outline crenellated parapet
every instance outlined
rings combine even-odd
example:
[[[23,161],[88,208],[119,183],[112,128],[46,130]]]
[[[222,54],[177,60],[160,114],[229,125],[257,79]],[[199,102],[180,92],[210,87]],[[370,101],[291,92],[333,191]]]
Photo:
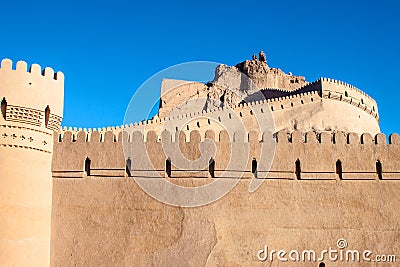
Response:
[[[376,101],[364,92],[361,90],[347,83],[341,81],[328,78],[320,78],[319,80],[323,88],[322,95],[324,98],[328,98],[345,102],[363,110],[375,118],[378,122],[379,120],[378,110]]]
[[[316,80],[316,81],[310,83],[306,83],[306,84],[296,89],[275,88],[267,88],[261,89],[261,91],[266,99],[276,98],[288,96],[293,95],[297,95],[303,93],[312,92],[316,91],[320,93],[322,89],[321,85],[320,80]]]
[[[276,133],[251,131],[246,133],[238,131],[231,136],[225,131],[215,131],[209,130],[203,134],[195,130],[187,134],[181,131],[173,133],[165,131],[160,135],[153,131],[149,131],[144,136],[141,132],[133,131],[125,131],[87,132],[81,131],[75,132],[67,131],[55,139],[55,154],[53,160],[53,177],[60,178],[80,178],[88,176],[85,170],[85,159],[89,158],[91,162],[91,171],[89,176],[116,177],[121,177],[133,175],[139,177],[150,171],[141,160],[133,158],[130,164],[130,173],[126,172],[126,162],[123,151],[123,144],[127,145],[144,144],[147,155],[160,177],[165,177],[165,159],[171,158],[174,165],[174,155],[167,155],[164,149],[166,144],[176,144],[187,158],[195,159],[201,156],[197,148],[202,147],[206,152],[209,146],[215,146],[217,151],[215,158],[215,177],[222,177],[227,170],[227,164],[232,154],[240,153],[245,145],[250,148],[246,167],[242,178],[251,178],[254,172],[251,168],[253,159],[258,161],[258,178],[269,179],[279,179],[318,180],[322,179],[391,180],[400,178],[400,137],[396,134],[390,135],[388,139],[381,133],[373,136],[368,133],[363,134],[338,132],[334,133],[328,132],[317,133],[313,132],[289,132],[281,131]],[[264,167],[260,154],[263,142],[268,143],[274,143],[276,147],[274,158],[270,169]],[[173,167],[171,177],[189,178],[193,177],[193,171],[197,172],[196,177],[208,178],[209,174],[207,169],[189,170],[181,170]],[[209,138],[212,142],[206,142]]]
[[[29,68],[27,63],[23,61],[18,61],[14,66],[12,61],[8,59],[1,60],[0,75],[0,100],[2,105],[0,122],[4,124],[9,122],[42,128],[46,128],[52,131],[59,129],[61,123],[63,111],[64,81],[64,76],[62,72],[55,73],[53,69],[49,67],[42,69],[40,65],[36,64],[32,64]]]

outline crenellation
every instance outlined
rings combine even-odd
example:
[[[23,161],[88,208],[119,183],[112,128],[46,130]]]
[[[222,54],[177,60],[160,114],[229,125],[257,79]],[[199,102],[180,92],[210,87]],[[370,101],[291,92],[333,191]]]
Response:
[[[289,138],[288,140],[289,134],[285,131],[280,131],[276,133],[275,134],[276,138],[276,142],[279,143],[284,144],[289,143]],[[293,132],[290,136],[293,138]]]
[[[179,143],[188,143],[189,141],[187,136],[184,131],[177,131],[175,134],[175,138],[174,142]]]
[[[172,142],[172,136],[170,132],[166,130],[164,130],[161,134],[161,140],[167,144],[173,143]]]
[[[363,133],[361,136],[361,144],[367,145],[371,145],[374,144],[374,139],[370,133]]]
[[[374,178],[374,172],[370,171],[374,168],[374,163],[378,158],[386,167],[384,171],[385,179],[393,179],[393,171],[392,156],[400,152],[399,148],[400,142],[398,134],[391,135],[391,145],[386,147],[384,135],[380,134],[373,136],[368,133],[360,135],[356,133],[326,132],[316,133],[312,131],[306,132],[295,131],[291,132],[279,131],[273,135],[272,132],[262,132],[262,139],[259,131],[252,131],[245,133],[237,130],[231,138],[226,130],[216,132],[209,130],[201,135],[198,130],[189,131],[189,135],[182,131],[175,132],[176,139],[172,140],[171,132],[164,130],[159,137],[155,131],[148,131],[145,139],[141,132],[135,131],[130,134],[124,131],[120,131],[117,139],[114,131],[105,132],[102,141],[99,132],[93,132],[90,141],[84,139],[87,132],[77,132],[75,142],[71,141],[72,132],[64,132],[62,143],[56,143],[56,150],[59,145],[63,145],[63,151],[75,151],[85,140],[88,144],[84,151],[94,150],[93,144],[98,151],[106,151],[109,144],[114,144],[122,147],[121,136],[125,133],[125,140],[134,143],[158,144],[156,149],[157,153],[149,151],[150,159],[160,157],[160,140],[167,143],[176,142],[186,144],[184,149],[190,158],[195,156],[190,156],[191,151],[202,141],[202,137],[214,140],[219,148],[230,147],[239,149],[243,145],[249,144],[253,153],[257,147],[259,142],[269,142],[274,135],[277,148],[272,169],[267,179],[286,179],[290,177],[295,177],[294,169],[294,162],[299,158],[301,165],[301,179],[312,180],[321,178],[336,179],[334,167],[339,158],[343,164],[343,176],[345,180],[361,178],[369,180]],[[357,162],[351,160],[352,155],[360,151],[361,145],[365,147]],[[226,162],[219,153],[216,162]],[[304,153],[310,149],[314,150],[312,154]],[[93,155],[91,159],[93,163],[98,160]],[[368,164],[369,168],[363,169],[364,164]],[[84,161],[84,155],[82,154],[80,161]],[[105,165],[113,167],[110,162]],[[132,168],[141,168],[137,165]],[[387,153],[392,155],[389,159]],[[216,135],[220,137],[215,140]]]
[[[38,64],[35,63],[31,65],[29,69],[29,73],[31,73],[33,75],[38,75],[43,76],[42,73],[42,67]]]
[[[333,144],[333,141],[334,135],[330,133],[326,132],[321,132],[320,135],[320,143],[323,144]]]
[[[90,135],[90,139],[89,137],[90,143],[95,143],[102,142],[102,136],[100,131],[93,131]]]
[[[54,70],[50,67],[45,67],[42,72],[42,76],[43,76],[49,79],[54,79]]]
[[[246,142],[257,144],[259,142],[261,142],[261,139],[259,131],[253,130],[252,129],[249,133],[248,131],[247,138]]]
[[[148,133],[147,131],[146,139],[146,143],[157,143],[158,141],[158,137],[156,133],[154,132],[156,131],[149,131]]]
[[[205,139],[210,139],[214,141],[218,141],[215,139],[215,132],[212,130],[207,130],[205,133]]]
[[[115,132],[109,131],[105,131],[107,132],[103,133],[103,142],[108,143],[112,143],[116,142],[116,137],[114,133]]]
[[[199,131],[198,130],[194,130],[190,132],[189,137],[189,143],[193,143],[196,144],[200,143],[201,139],[201,136]]]
[[[244,133],[242,131],[238,130],[234,132],[233,137],[233,142],[241,143],[245,142],[245,140]]]
[[[361,143],[360,136],[356,133],[348,133],[347,138],[347,144],[359,144]]]
[[[80,130],[76,135],[76,142],[81,143],[87,142],[88,141],[87,134],[88,136],[87,132],[82,131]]]
[[[138,131],[133,131],[135,132],[132,132],[130,140],[135,143],[135,142],[140,143],[145,141],[144,137],[142,132]]]
[[[61,72],[56,72],[54,75],[54,80],[56,80],[60,82],[64,82],[64,74]]]
[[[264,142],[268,144],[269,144],[270,141],[276,142],[276,139],[274,137],[274,133],[271,131],[264,131],[261,136],[261,138],[260,142]]]
[[[287,133],[287,138],[289,143],[297,144],[300,143],[304,143],[306,139],[305,138],[305,133],[298,131],[293,131],[295,132]]]
[[[62,138],[62,142],[72,142],[73,140],[73,133],[71,131],[67,131],[63,133]]]
[[[380,145],[386,145],[387,143],[386,139],[386,135],[382,133],[378,133],[375,137],[374,140],[375,144]]]
[[[1,61],[1,66],[0,68],[4,70],[15,71],[19,73],[29,73],[33,75],[36,75],[48,78],[52,80],[61,80],[61,82],[64,82],[64,76],[62,72],[59,72],[55,73],[53,69],[50,67],[45,67],[42,72],[42,67],[38,64],[34,63],[28,67],[28,63],[24,61],[17,61],[17,62],[14,69],[13,66],[13,61],[9,59],[6,58]]]
[[[313,144],[320,143],[319,140],[318,135],[314,132],[310,131],[305,133],[305,143],[311,143]]]
[[[13,68],[13,62],[9,59],[6,58],[2,60],[1,63],[1,69],[8,70],[12,70]]]
[[[223,131],[220,131],[218,136],[219,136],[218,142],[225,143],[231,143],[232,139],[231,141],[231,138],[226,130],[221,130]]]
[[[21,72],[26,73],[28,68],[28,66],[27,62],[23,61],[18,61],[16,64],[16,70],[17,72]]]
[[[389,144],[393,144],[397,145],[400,144],[400,137],[397,133],[393,133],[389,135]]]
[[[347,144],[347,134],[343,132],[337,132],[333,134],[333,143],[338,145],[342,145]]]

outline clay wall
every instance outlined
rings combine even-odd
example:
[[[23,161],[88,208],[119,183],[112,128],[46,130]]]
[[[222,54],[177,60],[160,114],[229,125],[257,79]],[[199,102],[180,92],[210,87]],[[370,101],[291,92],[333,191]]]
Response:
[[[261,147],[260,142],[275,142],[276,146],[275,157],[271,169],[265,178],[278,179],[335,179],[339,178],[335,165],[340,161],[342,166],[342,174],[341,179],[397,179],[399,172],[398,167],[400,163],[400,143],[398,134],[391,135],[388,142],[382,133],[376,135],[351,133],[347,134],[339,132],[335,133],[323,132],[319,134],[312,132],[303,133],[299,132],[279,132],[275,134],[268,132],[261,134],[255,131],[247,133],[237,132],[231,137],[224,131],[219,132],[207,131],[207,138],[214,140],[218,152],[215,159],[217,173],[225,170],[224,164],[220,165],[220,162],[227,162],[236,147],[239,151],[244,146],[251,147],[246,172],[248,177],[251,173],[251,160],[258,157]],[[96,132],[88,133],[83,131],[74,133],[68,131],[59,136],[55,136],[55,151],[53,161],[53,176],[61,178],[66,177],[85,177],[84,161],[88,157],[91,161],[91,176],[126,176],[126,164],[123,152],[122,141],[123,131],[116,135],[111,131],[103,133]],[[149,131],[146,140],[140,132],[135,132],[130,135],[125,136],[127,143],[134,142],[145,142],[150,160],[155,163],[155,169],[161,172],[165,172],[165,161],[169,155],[164,154],[161,140],[170,140],[167,142],[177,142],[179,147],[187,153],[187,158],[199,158],[198,149],[200,142],[204,142],[205,136],[201,136],[198,131],[192,131],[189,136],[182,132],[175,133],[176,137],[174,141],[169,132],[164,131],[160,138],[155,132]],[[136,176],[140,176],[140,171],[149,171],[142,167],[140,162],[132,161],[132,170],[139,172]],[[296,160],[300,160],[301,170],[300,175],[296,176],[295,164]],[[380,177],[378,174],[376,165],[379,160],[382,167]],[[180,173],[182,177],[191,177],[190,173]],[[206,144],[205,150],[211,149],[212,144]],[[260,174],[269,170],[259,169]]]
[[[68,132],[62,133],[61,142],[56,142],[53,163],[53,184],[52,243],[52,266],[81,265],[93,265],[106,266],[125,265],[146,266],[150,265],[203,266],[237,265],[244,266],[282,266],[282,262],[259,262],[256,253],[266,245],[271,249],[302,250],[310,249],[318,251],[331,247],[337,249],[336,242],[340,237],[347,240],[349,249],[370,250],[377,254],[390,254],[399,257],[400,245],[398,241],[400,217],[396,209],[400,203],[399,195],[400,185],[400,138],[396,133],[387,138],[383,135],[331,133],[297,132],[260,133],[256,132],[243,133],[237,132],[231,137],[225,132],[208,132],[202,137],[197,130],[187,136],[182,132],[177,133],[175,139],[186,158],[195,159],[202,156],[198,153],[198,144],[208,138],[213,139],[219,152],[216,156],[216,178],[224,177],[223,169],[229,159],[229,154],[239,151],[245,146],[250,147],[249,160],[243,177],[232,191],[214,203],[196,208],[183,208],[170,206],[159,202],[146,194],[133,179],[163,179],[165,170],[165,156],[159,138],[173,142],[171,134],[165,132],[159,137],[153,132],[146,133],[146,138],[138,132],[126,135],[109,131],[104,133]],[[145,144],[159,177],[148,175],[150,170],[142,168],[140,157],[132,157],[130,178],[127,174],[121,143],[124,137],[126,141]],[[207,170],[200,170],[196,173],[173,169],[169,181],[186,186],[201,185],[213,180]],[[258,156],[261,142],[275,141],[276,149],[274,160],[270,170],[267,174]],[[259,161],[258,178],[265,178],[264,183],[253,193],[247,192],[252,177],[251,164],[253,156]],[[350,266],[348,261],[329,262],[325,259],[325,263],[331,266]],[[91,164],[90,176],[84,170],[85,157],[90,157]],[[295,262],[299,266],[318,266],[319,261]],[[296,172],[296,160],[300,161],[300,172]],[[342,167],[338,171],[338,159]],[[377,169],[378,160],[382,167]],[[387,262],[386,266],[396,266]],[[287,262],[288,267],[294,262]]]
[[[0,76],[0,100],[1,104],[0,131],[0,213],[1,219],[0,224],[0,263],[5,266],[50,266],[50,254],[52,195],[52,183],[51,166],[53,147],[53,130],[58,130],[62,119],[63,103],[63,74],[59,72],[55,74],[51,68],[46,68],[42,71],[41,67],[36,64],[31,65],[28,71],[27,62],[19,61],[14,67],[11,60],[5,59],[1,61]]]

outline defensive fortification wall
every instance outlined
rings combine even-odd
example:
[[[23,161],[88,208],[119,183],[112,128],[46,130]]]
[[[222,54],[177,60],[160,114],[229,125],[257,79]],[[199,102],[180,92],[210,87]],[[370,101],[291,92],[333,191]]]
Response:
[[[359,89],[340,81],[326,78],[321,78],[293,91],[285,89],[265,89],[261,91],[267,99],[242,104],[238,103],[224,108],[216,107],[206,110],[201,110],[203,106],[196,103],[197,99],[206,97],[200,89],[207,87],[200,83],[180,83],[176,91],[172,90],[163,99],[168,99],[175,95],[179,95],[183,98],[173,104],[180,107],[172,111],[170,104],[168,110],[162,108],[163,116],[139,123],[133,127],[145,128],[145,132],[155,130],[159,136],[167,120],[169,126],[168,131],[174,131],[181,130],[187,132],[194,129],[198,130],[203,134],[208,130],[221,129],[220,124],[228,123],[234,117],[241,117],[243,123],[248,131],[259,127],[257,120],[253,115],[262,113],[271,112],[275,125],[275,131],[285,130],[290,131],[296,130],[303,131],[339,131],[376,134],[380,132],[378,111],[376,102],[370,97]],[[216,123],[210,122],[209,118],[213,118]]]
[[[55,73],[51,68],[46,68],[42,71],[41,67],[35,63],[28,68],[27,62],[19,61],[14,67],[11,60],[5,59],[1,61],[0,76],[0,99],[1,105],[0,128],[0,175],[1,179],[0,194],[0,249],[0,263],[5,266],[48,266],[50,262],[50,244],[52,193],[52,183],[51,166],[53,147],[53,130],[58,130],[62,119],[64,79],[62,72]]]
[[[214,203],[196,208],[183,208],[166,205],[147,195],[132,178],[149,180],[164,179],[166,156],[163,152],[162,144],[154,132],[149,132],[146,139],[138,132],[127,135],[110,131],[104,133],[68,132],[61,134],[61,142],[56,138],[53,166],[54,185],[52,222],[53,250],[53,266],[80,265],[119,266],[127,265],[144,266],[154,265],[201,266],[239,265],[244,266],[283,266],[275,257],[273,262],[260,262],[257,258],[258,251],[268,246],[269,250],[315,250],[318,254],[325,249],[337,249],[336,241],[341,237],[348,241],[348,249],[371,250],[375,254],[395,255],[399,259],[400,216],[396,209],[400,203],[399,193],[400,187],[400,138],[396,133],[386,139],[385,135],[326,133],[277,132],[277,134],[252,132],[246,134],[238,132],[231,136],[224,132],[209,132],[204,136],[193,130],[188,137],[182,132],[177,133],[176,139],[183,154],[192,161],[199,157],[199,143],[207,138],[214,140],[218,151],[215,158],[215,178],[211,178],[208,169],[199,169],[194,172],[172,168],[170,178],[165,178],[173,183],[186,186],[198,186],[211,182],[217,178],[230,178],[223,173],[231,153],[242,152],[244,146],[250,147],[249,159],[243,177],[232,191]],[[156,175],[153,170],[145,169],[138,157],[132,156],[128,175],[122,147],[123,138],[129,143],[144,144],[152,161]],[[271,169],[267,175],[259,156],[260,142],[274,141],[277,147]],[[248,192],[250,180],[255,174],[252,169],[253,156],[258,162],[257,176],[264,179],[264,183],[253,193]],[[324,262],[330,266],[356,266],[361,262],[329,261],[326,256]],[[318,266],[319,260],[294,263],[299,266]],[[171,135],[166,132],[161,136],[168,144],[171,140]],[[90,169],[85,169],[85,160],[90,159]],[[175,155],[169,155],[173,164]]]
[[[322,250],[331,248],[339,250],[335,242],[340,238],[347,240],[348,246],[342,251],[351,250],[372,250],[371,260],[379,254],[396,256],[397,262],[399,258],[400,215],[398,211],[400,182],[392,180],[313,180],[267,179],[255,193],[248,193],[249,179],[241,179],[237,186],[228,194],[212,204],[195,208],[182,208],[165,205],[149,196],[141,189],[131,177],[98,177],[92,176],[79,179],[54,179],[52,223],[52,266],[206,266],[319,266],[320,260],[279,262],[275,253],[273,261],[260,262],[257,258],[258,251],[268,246],[268,252],[282,250],[314,250],[319,256]],[[398,262],[392,263],[377,263],[340,260],[331,261],[326,254],[324,261],[327,266],[397,266]],[[195,185],[197,178],[189,179]]]
[[[326,97],[345,102],[354,105],[354,106],[364,110],[373,116],[379,121],[378,110],[377,105],[375,100],[365,93],[359,89],[351,85],[344,82],[327,78],[321,78],[320,80],[322,84],[323,91],[323,95]]]
[[[251,164],[253,159],[260,161],[261,147],[260,142],[275,142],[276,146],[274,160],[268,174],[268,169],[264,169],[259,161],[258,178],[279,179],[398,179],[399,175],[400,155],[400,140],[397,134],[390,135],[388,144],[384,134],[380,133],[374,136],[367,133],[360,136],[355,133],[333,133],[324,132],[317,134],[313,132],[304,133],[296,132],[289,134],[285,132],[272,133],[266,132],[261,135],[256,130],[248,133],[236,132],[232,137],[225,131],[218,132],[208,131],[202,137],[198,131],[192,131],[188,137],[183,131],[175,133],[176,137],[174,141],[170,133],[164,131],[160,140],[156,133],[152,131],[147,133],[146,141],[140,132],[124,135],[120,131],[117,137],[111,130],[105,133],[95,132],[89,133],[81,131],[76,133],[67,131],[55,140],[55,152],[53,160],[53,177],[57,178],[80,177],[85,177],[85,159],[89,158],[91,162],[90,176],[116,176],[121,177],[128,176],[122,145],[123,135],[128,143],[141,143],[145,142],[149,158],[153,162],[154,170],[160,171],[160,177],[165,177],[165,160],[171,156],[173,166],[173,155],[164,155],[162,142],[176,142],[189,159],[195,159],[199,157],[199,145],[206,138],[214,141],[218,152],[215,158],[215,169],[216,177],[220,177],[226,169],[226,163],[231,158],[231,154],[243,151],[242,147],[248,145],[250,149],[245,177],[251,177],[252,173]],[[131,164],[131,176],[141,176],[140,172],[151,171],[142,165],[140,161],[135,162],[133,157]],[[193,173],[182,170],[172,170],[171,178],[176,175],[180,177],[192,177]],[[207,169],[199,169],[200,177],[211,177]],[[211,144],[205,143],[202,148],[206,150],[211,149]],[[295,168],[298,160],[298,169]]]
[[[272,249],[321,251],[330,247],[337,248],[336,240],[346,238],[350,249],[370,250],[375,254],[395,255],[399,259],[400,216],[396,209],[400,204],[400,137],[396,134],[387,137],[379,132],[377,107],[375,101],[356,88],[338,81],[324,78],[309,84],[288,95],[250,103],[158,118],[132,125],[94,129],[59,128],[63,107],[63,74],[34,64],[28,69],[26,62],[18,62],[14,68],[11,60],[2,60],[0,71],[0,172],[1,179],[0,194],[0,263],[9,266],[48,266],[51,260],[51,266],[156,266],[168,264],[172,266],[266,265],[257,259],[257,252],[267,246]],[[220,200],[197,208],[175,207],[163,204],[144,193],[133,178],[148,182],[166,178],[173,183],[191,187],[210,183],[218,179],[240,178],[236,187]],[[175,165],[181,154],[191,161],[205,158],[205,162],[213,162],[213,166],[184,168]],[[256,124],[257,115],[270,113],[275,121],[275,128]],[[230,134],[223,129],[238,117],[245,129]],[[264,181],[254,193],[247,193],[252,178]],[[243,169],[228,163],[243,153],[245,157]],[[320,264],[316,259],[297,265],[307,266]],[[338,261],[327,265],[349,266],[349,262]],[[124,144],[131,150],[128,159],[124,154]],[[274,156],[270,167],[264,155]],[[282,266],[276,259],[270,266]],[[211,158],[209,154],[215,147],[216,153]],[[147,157],[152,165],[143,163]],[[145,152],[133,149],[144,147]]]

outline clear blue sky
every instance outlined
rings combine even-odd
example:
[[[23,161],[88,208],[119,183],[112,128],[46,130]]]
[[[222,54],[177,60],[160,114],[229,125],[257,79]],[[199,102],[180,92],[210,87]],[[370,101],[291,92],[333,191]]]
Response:
[[[116,1],[68,1],[2,1],[1,10],[0,58],[8,57],[14,61],[23,60],[63,71],[66,77],[65,87],[64,126],[99,127],[122,124],[125,110],[135,90],[148,78],[162,69],[179,63],[197,60],[213,61],[233,65],[262,50],[266,52],[269,65],[297,75],[304,75],[309,82],[322,76],[343,80],[363,90],[377,100],[381,119],[381,128],[384,133],[400,132],[400,92],[399,88],[400,58],[400,4],[396,1],[266,1],[182,1],[178,2],[164,1]]]

